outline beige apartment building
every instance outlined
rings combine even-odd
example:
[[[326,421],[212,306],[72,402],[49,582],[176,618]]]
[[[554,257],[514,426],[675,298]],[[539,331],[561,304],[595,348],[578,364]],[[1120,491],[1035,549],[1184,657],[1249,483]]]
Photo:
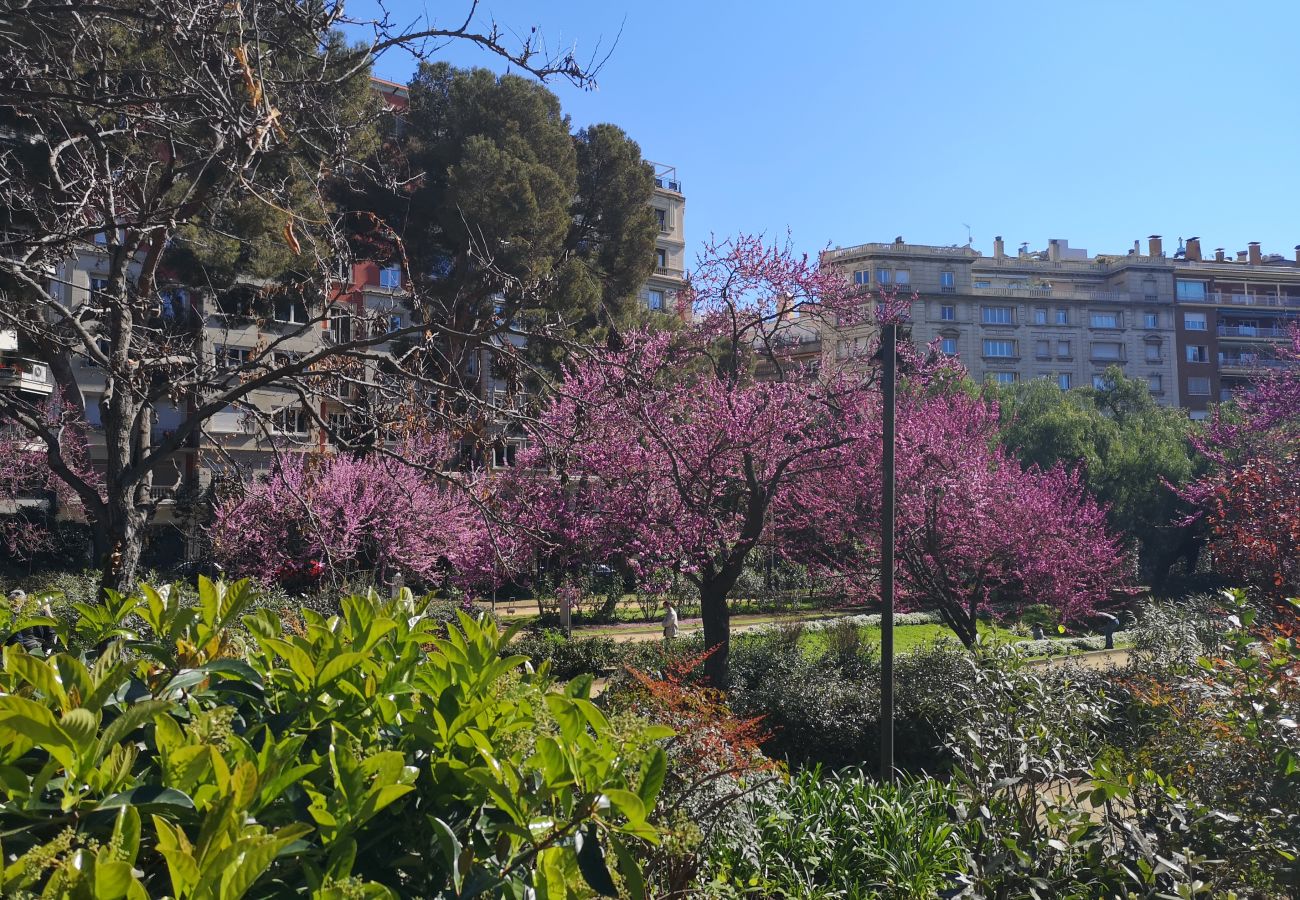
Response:
[[[650,311],[684,315],[690,312],[679,308],[677,301],[678,293],[684,285],[686,243],[684,226],[685,202],[682,186],[675,167],[651,162],[654,170],[654,194],[651,202],[657,219],[658,229],[655,252],[656,256],[654,271],[639,294]]]
[[[1064,389],[1098,383],[1108,366],[1119,365],[1129,377],[1142,378],[1160,403],[1174,406],[1180,402],[1175,342],[1173,265],[1165,256],[1159,238],[1152,238],[1145,254],[1138,246],[1126,254],[1092,256],[1060,239],[1051,240],[1045,250],[1007,252],[1000,236],[988,257],[968,246],[911,245],[899,237],[890,243],[872,243],[826,251],[822,264],[836,267],[860,286],[917,295],[912,311],[912,341],[919,345],[934,343],[941,352],[959,358],[974,379],[1011,383],[1046,377]],[[824,351],[828,363],[851,364],[866,346],[869,326],[842,327],[827,335]]]

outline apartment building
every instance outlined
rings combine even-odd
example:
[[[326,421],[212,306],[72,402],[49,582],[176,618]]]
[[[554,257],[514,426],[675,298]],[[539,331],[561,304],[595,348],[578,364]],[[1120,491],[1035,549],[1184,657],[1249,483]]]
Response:
[[[918,295],[912,310],[912,340],[918,344],[935,343],[941,352],[960,358],[974,379],[1009,383],[1047,377],[1064,389],[1099,383],[1108,366],[1119,365],[1129,377],[1143,378],[1159,403],[1176,406],[1180,401],[1175,341],[1173,264],[1164,254],[1160,238],[1151,238],[1146,254],[1137,246],[1127,254],[1091,256],[1062,239],[1052,239],[1045,250],[1031,251],[1026,244],[1010,255],[1001,237],[995,238],[992,257],[968,247],[909,244],[900,237],[889,243],[872,243],[826,251],[822,264],[834,266],[860,286]],[[826,339],[828,360],[851,365],[867,342],[869,326],[837,327]]]
[[[1172,261],[1176,307],[1175,335],[1180,398],[1193,417],[1204,418],[1211,403],[1229,399],[1233,391],[1243,386],[1252,371],[1274,363],[1270,358],[1271,344],[1286,336],[1289,326],[1300,319],[1300,245],[1292,259],[1277,254],[1264,255],[1257,241],[1230,257],[1223,248],[1216,248],[1210,258],[1203,255],[1199,237],[1188,238],[1183,252]]]
[[[656,257],[654,271],[641,290],[640,297],[650,311],[688,315],[690,311],[679,308],[677,301],[678,293],[684,285],[685,259],[685,232],[684,227],[685,199],[676,167],[651,162],[654,172],[654,193],[651,201],[658,224],[655,253]]]

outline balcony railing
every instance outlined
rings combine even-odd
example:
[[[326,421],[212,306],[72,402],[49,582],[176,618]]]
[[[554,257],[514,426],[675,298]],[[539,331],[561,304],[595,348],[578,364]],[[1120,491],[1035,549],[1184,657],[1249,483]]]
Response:
[[[1217,328],[1218,336],[1235,337],[1241,337],[1280,338],[1289,335],[1288,330],[1283,328],[1241,325],[1236,326],[1220,324]]]
[[[1258,368],[1285,368],[1294,364],[1288,361],[1264,358],[1254,354],[1230,354],[1218,353],[1218,359],[1219,367],[1227,369],[1241,369],[1252,370]]]
[[[972,293],[978,296],[997,296],[1028,301],[1033,300],[1052,300],[1056,299],[1077,300],[1088,302],[1158,302],[1157,298],[1117,291],[1096,291],[1072,289],[1068,287],[1020,287],[1007,285],[973,287]]]
[[[0,387],[15,387],[19,389],[44,394],[52,394],[53,387],[49,380],[49,370],[45,363],[29,359],[14,357],[0,357]]]
[[[866,243],[858,245],[827,251],[825,258],[832,260],[869,255],[886,254],[899,254],[913,256],[930,256],[946,258],[965,258],[972,259],[980,257],[979,252],[964,246],[939,247],[926,245],[911,245],[904,243]]]
[[[655,266],[655,274],[678,279],[684,278],[684,269],[662,266]]]
[[[1195,298],[1180,297],[1178,302],[1202,304],[1223,305],[1255,306],[1277,308],[1300,309],[1300,297],[1271,294],[1249,294],[1214,292],[1207,292],[1203,297]]]

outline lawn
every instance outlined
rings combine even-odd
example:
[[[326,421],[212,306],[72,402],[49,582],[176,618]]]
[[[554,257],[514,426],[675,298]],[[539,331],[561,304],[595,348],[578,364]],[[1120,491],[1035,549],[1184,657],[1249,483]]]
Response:
[[[946,640],[956,644],[956,638],[951,629],[941,624],[895,625],[894,634],[895,652],[903,653]],[[1009,629],[980,622],[979,629],[985,639],[997,643],[1009,643],[1025,639]],[[825,651],[827,639],[824,631],[806,632],[800,639],[801,646],[811,655]],[[863,626],[861,630],[865,642],[878,649],[881,641],[881,630],[879,626]]]

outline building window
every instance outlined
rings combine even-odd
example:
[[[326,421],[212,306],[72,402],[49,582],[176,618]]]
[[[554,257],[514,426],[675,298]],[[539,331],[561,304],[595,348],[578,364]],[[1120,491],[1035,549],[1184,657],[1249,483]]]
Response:
[[[1048,312],[1047,308],[1041,307],[1034,308],[1034,325],[1046,325],[1048,321]]]
[[[1013,307],[1007,306],[984,306],[981,312],[983,324],[1014,324],[1014,316]]]
[[[983,344],[983,356],[993,358],[1013,358],[1015,355],[1015,341],[1011,340],[988,339],[984,339]]]
[[[388,330],[392,332],[400,331],[403,327],[403,318],[401,314],[390,314],[389,319]]]
[[[1090,316],[1090,325],[1092,328],[1109,329],[1120,328],[1120,321],[1119,314],[1108,312],[1093,312]]]
[[[1154,393],[1159,393],[1163,391],[1162,382],[1162,375],[1158,374],[1151,374],[1147,376],[1147,384],[1149,392]]]
[[[658,269],[663,270],[667,269],[667,251],[664,249],[656,249],[656,265]]]
[[[1091,358],[1095,360],[1120,360],[1122,357],[1122,345],[1117,342],[1094,342],[1091,346]]]
[[[940,308],[940,319],[943,321],[955,321],[955,306],[951,305],[942,305]]]
[[[280,298],[275,301],[273,315],[274,321],[291,324],[305,324],[307,319],[306,309],[301,302],[288,298]]]
[[[1188,380],[1188,394],[1195,396],[1210,396],[1210,379],[1207,377],[1190,377]]]
[[[894,280],[896,285],[901,286],[906,286],[910,285],[910,271],[905,269],[899,269],[894,274]]]
[[[942,292],[947,293],[951,293],[955,292],[955,277],[953,272],[940,272],[940,287]]]
[[[997,384],[1006,385],[1015,384],[1017,381],[1017,373],[1013,372],[996,372],[988,374],[988,378]]]
[[[978,289],[984,289],[991,288],[991,281],[987,280],[974,280],[973,286]]]
[[[1207,331],[1207,318],[1205,313],[1184,313],[1184,326],[1187,331]]]
[[[1071,390],[1071,375],[1068,373],[1059,373],[1057,379],[1058,387],[1062,390]]]
[[[1159,317],[1158,313],[1152,312],[1146,312],[1144,315],[1144,327],[1150,329],[1159,328]]]
[[[1157,343],[1147,343],[1145,350],[1145,357],[1148,362],[1159,362],[1161,359],[1161,345]]]
[[[328,333],[330,341],[335,344],[346,343],[352,339],[352,317],[347,311],[337,310],[331,313]]]
[[[857,270],[853,272],[853,280],[855,285],[868,285],[870,282],[870,273],[866,270]]]
[[[658,230],[662,233],[668,233],[670,229],[668,223],[668,211],[660,208],[656,208],[655,213],[658,226]]]
[[[661,311],[664,307],[664,292],[661,290],[652,290],[648,290],[648,297],[647,301],[649,309],[653,311]]]
[[[91,278],[89,283],[92,294],[103,294],[107,292],[109,288],[109,283],[108,279],[100,278]]]
[[[397,290],[401,288],[402,284],[402,272],[400,267],[387,267],[380,270],[379,275],[379,279],[380,287],[389,290]]]
[[[1176,298],[1181,301],[1205,301],[1207,297],[1207,283],[1202,281],[1186,281],[1178,280],[1176,284]]]
[[[947,355],[952,356],[957,354],[958,350],[957,338],[953,337],[941,337],[941,351]]]
[[[1046,359],[1051,357],[1051,342],[1048,340],[1037,340],[1035,347],[1035,357],[1041,359]]]
[[[1209,360],[1207,347],[1203,345],[1188,345],[1186,348],[1186,361],[1190,363],[1207,363]]]
[[[307,434],[307,416],[301,408],[287,408],[272,414],[272,429],[275,433],[297,435]]]
[[[215,363],[218,369],[229,369],[243,365],[250,359],[250,351],[246,348],[235,347],[226,345],[218,345],[214,347]]]
[[[1069,313],[1067,309],[1056,309],[1055,321],[1057,325],[1069,325]]]
[[[1057,348],[1057,356],[1063,358],[1071,358],[1071,346],[1070,341],[1062,341],[1058,341]]]
[[[347,433],[351,424],[351,416],[347,413],[330,413],[327,420],[330,433],[334,436],[337,441],[340,438],[346,438]]]
[[[1095,390],[1107,390],[1107,384],[1105,376],[1100,374],[1095,374],[1092,379],[1092,385]]]
[[[879,286],[888,286],[891,282],[891,274],[889,270],[884,268],[878,268],[876,271],[876,281]]]

